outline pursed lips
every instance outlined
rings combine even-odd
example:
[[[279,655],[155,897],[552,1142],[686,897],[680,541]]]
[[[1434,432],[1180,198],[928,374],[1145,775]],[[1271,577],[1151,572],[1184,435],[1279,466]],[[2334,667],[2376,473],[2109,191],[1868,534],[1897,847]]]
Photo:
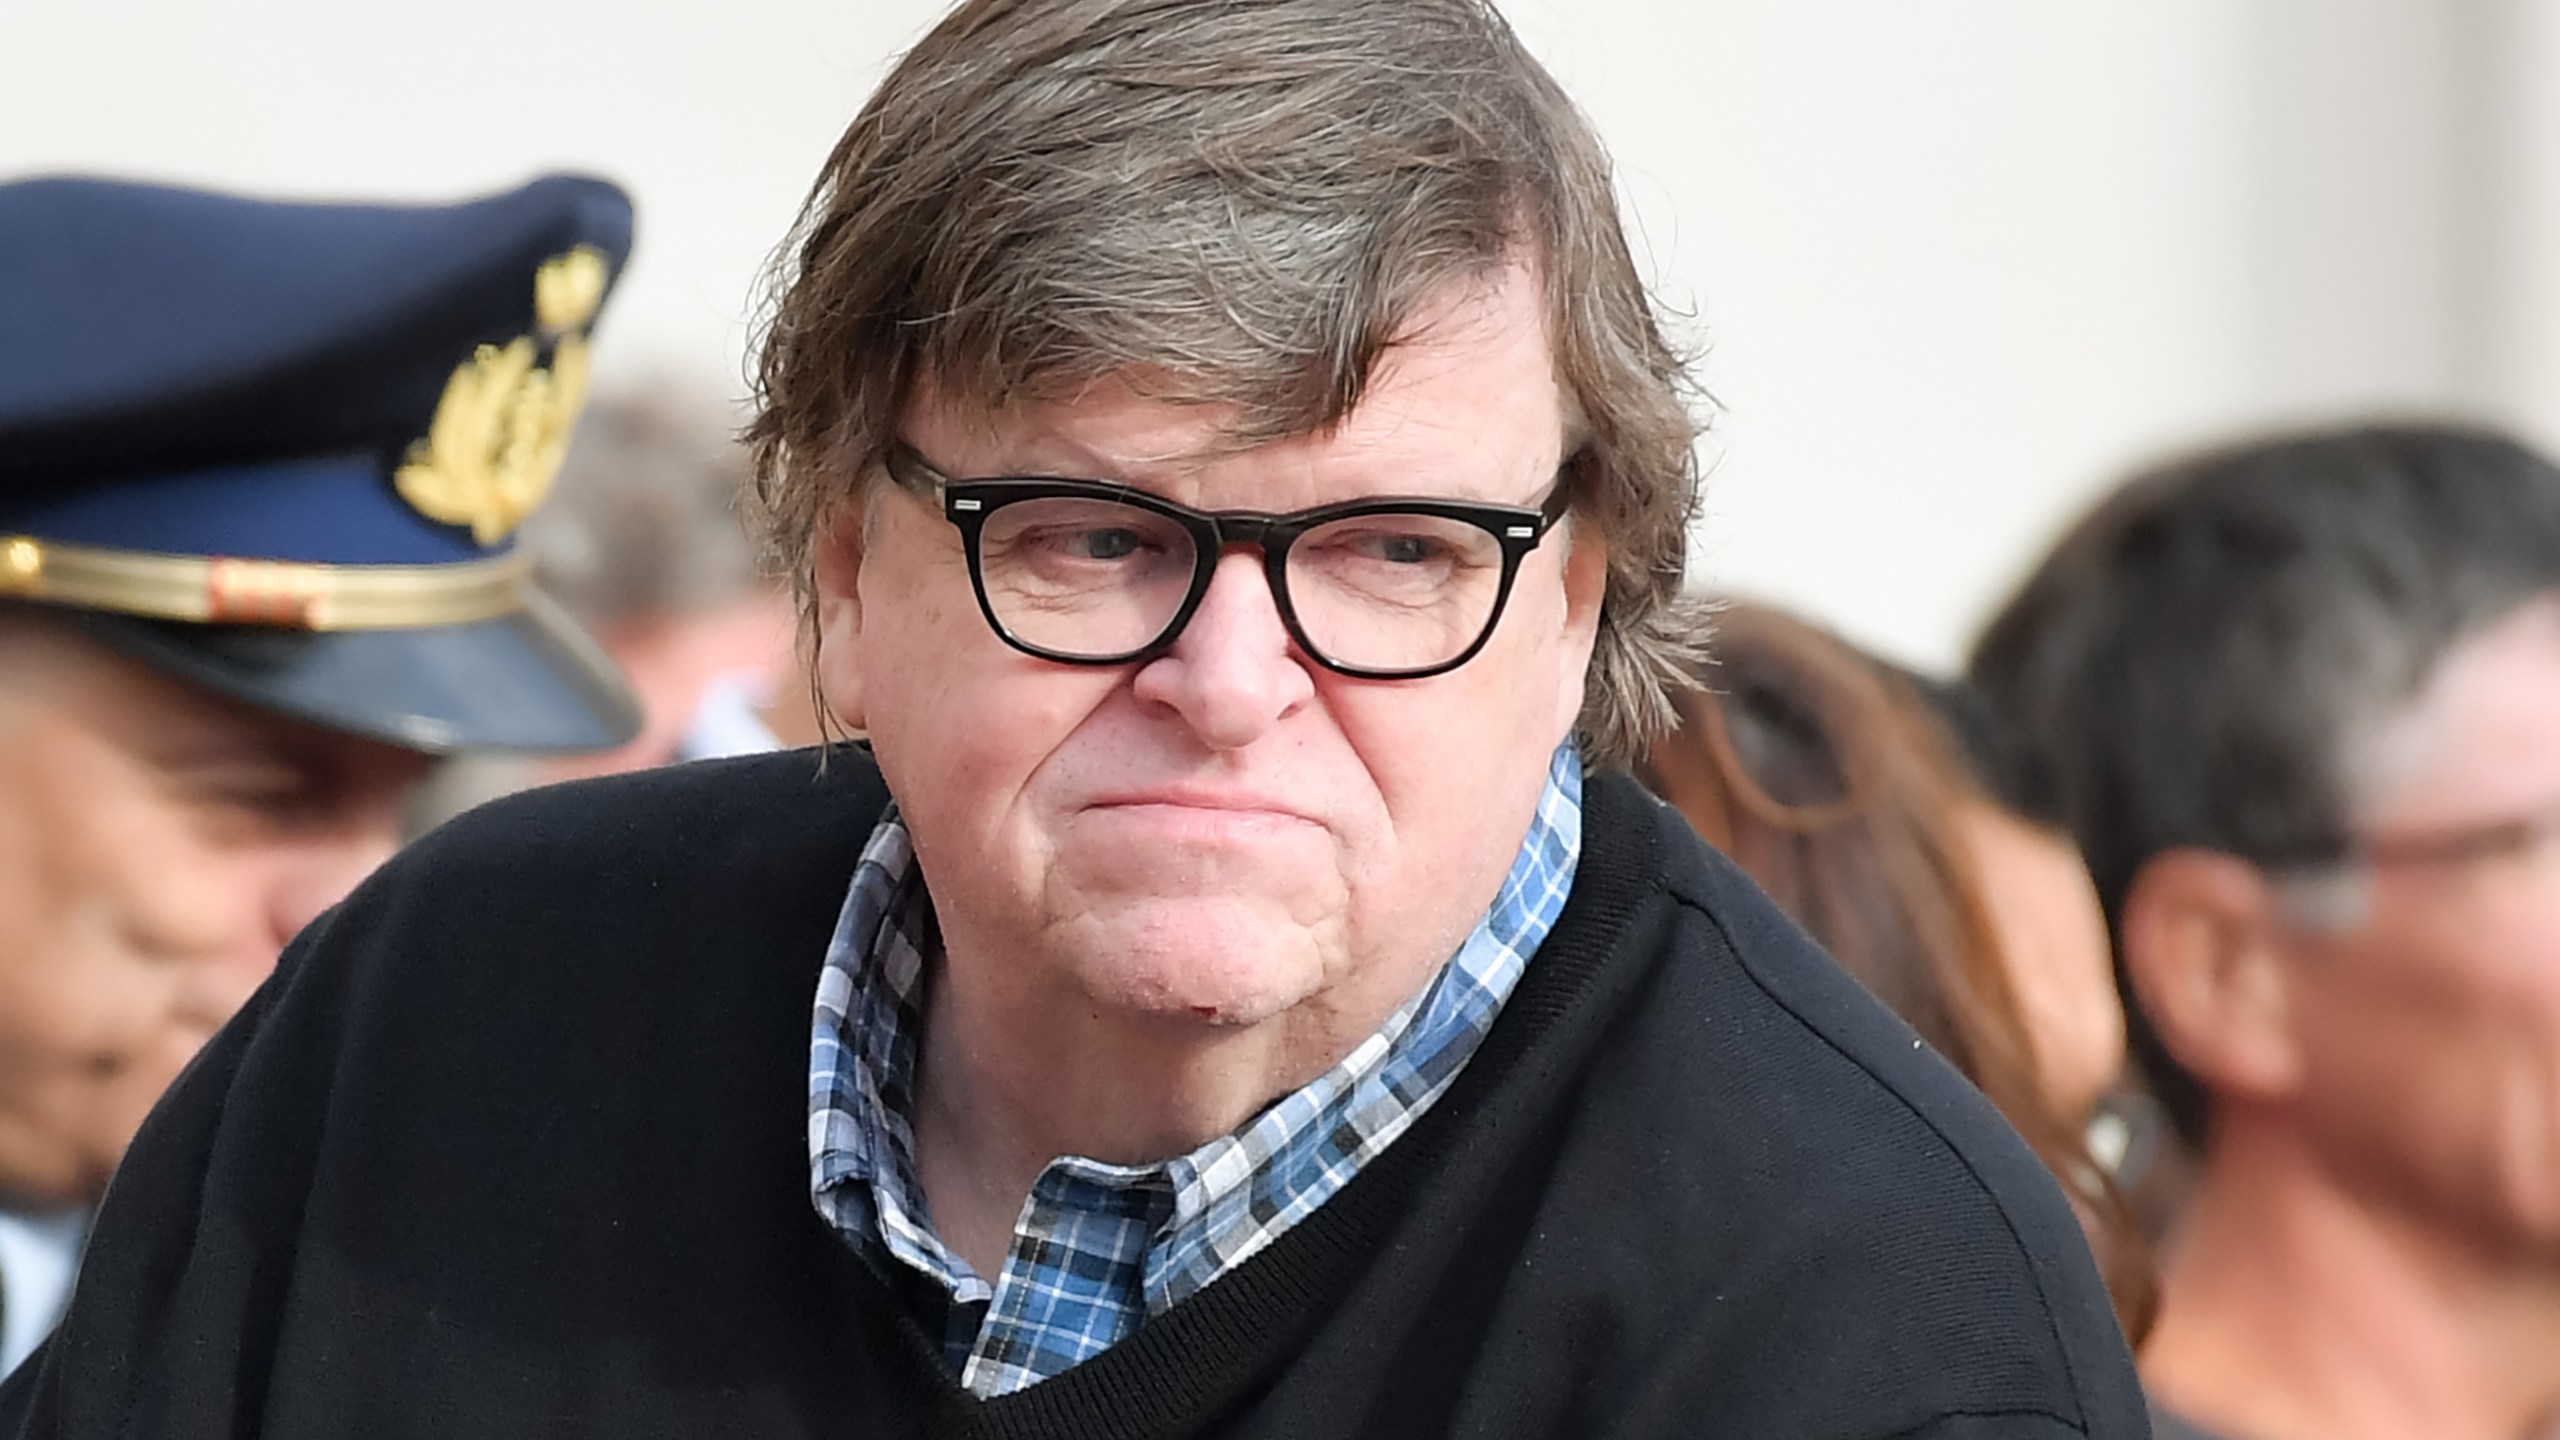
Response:
[[[1197,812],[1205,821],[1222,815],[1246,823],[1256,819],[1317,825],[1323,823],[1300,806],[1272,796],[1248,792],[1178,788],[1108,794],[1089,800],[1084,808],[1101,811],[1161,810],[1171,812]]]

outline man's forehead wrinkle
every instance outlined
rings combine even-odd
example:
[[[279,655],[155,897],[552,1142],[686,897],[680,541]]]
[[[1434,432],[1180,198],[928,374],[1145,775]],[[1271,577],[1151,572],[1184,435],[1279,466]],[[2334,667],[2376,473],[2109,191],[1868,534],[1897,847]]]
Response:
[[[1450,467],[1473,474],[1483,415],[1471,408],[1461,414],[1392,397],[1363,406],[1337,422],[1275,435],[1255,434],[1234,405],[1186,399],[1167,400],[1146,375],[1096,377],[1070,390],[996,409],[962,403],[953,413],[968,437],[983,443],[1001,473],[1157,483],[1195,481],[1238,457],[1254,456],[1255,472],[1275,481],[1321,470],[1366,476],[1389,489],[1426,489]],[[1419,345],[1396,358],[1411,365],[1398,382],[1462,368],[1465,358]],[[1562,457],[1562,449],[1551,457],[1520,453],[1517,474],[1486,474],[1480,478],[1502,486]],[[1560,403],[1555,438],[1571,444]],[[1135,413],[1123,403],[1133,398],[1147,407]]]
[[[1011,462],[1008,468],[1026,473],[1104,477],[1126,468],[1171,466],[1240,453],[1266,442],[1243,438],[1231,417],[1221,421],[1214,412],[1234,406],[1188,394],[1181,378],[1137,370],[1084,375],[992,402],[944,384],[920,387],[915,413],[932,413]],[[1098,417],[1127,414],[1121,402],[1133,398],[1166,407],[1145,430],[1129,433]]]
[[[936,390],[945,401],[960,400],[993,416],[1032,405],[1074,408],[1113,386],[1170,406],[1228,413],[1216,424],[1214,443],[1185,453],[1231,454],[1290,439],[1327,437],[1349,422],[1380,373],[1390,365],[1440,367],[1464,364],[1458,352],[1471,344],[1490,342],[1513,316],[1505,309],[1505,274],[1538,272],[1535,261],[1515,256],[1496,263],[1475,263],[1442,280],[1404,308],[1393,332],[1378,338],[1367,355],[1292,354],[1287,334],[1267,333],[1252,338],[1272,363],[1264,367],[1234,366],[1235,357],[1198,351],[1189,355],[1132,347],[1117,355],[1098,353],[1081,338],[1065,336],[945,361]],[[1216,318],[1237,335],[1279,319],[1229,306]],[[1089,294],[1076,309],[1098,316],[1111,309]],[[948,347],[960,340],[956,328],[937,337]],[[1332,373],[1357,368],[1356,380],[1334,380]],[[1166,454],[1125,457],[1153,462],[1175,458]],[[1345,403],[1313,404],[1319,395]],[[1543,311],[1534,320],[1545,330]]]

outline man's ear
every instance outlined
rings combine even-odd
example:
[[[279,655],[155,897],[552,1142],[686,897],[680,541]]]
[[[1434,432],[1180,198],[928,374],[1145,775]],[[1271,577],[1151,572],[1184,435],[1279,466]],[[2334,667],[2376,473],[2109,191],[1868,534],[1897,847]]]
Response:
[[[1569,545],[1563,576],[1567,606],[1566,623],[1577,635],[1595,635],[1607,587],[1609,552],[1608,542],[1598,526],[1576,515],[1565,532]]]
[[[2279,895],[2262,871],[2245,859],[2204,849],[2173,849],[2143,865],[2126,897],[2120,930],[2123,963],[2141,1009],[2172,1056],[2214,1094],[2259,1101],[2279,1101],[2292,1095],[2302,1081],[2303,1061],[2293,1028],[2293,972],[2287,961]]]
[[[855,732],[868,728],[859,660],[863,612],[860,584],[864,547],[864,503],[858,498],[832,508],[820,521],[813,555],[816,608],[815,649],[810,661],[822,696],[837,721]]]
[[[1563,534],[1569,545],[1562,568],[1565,605],[1563,624],[1566,638],[1576,652],[1586,657],[1576,683],[1567,688],[1563,713],[1556,723],[1568,733],[1579,720],[1585,698],[1582,680],[1589,674],[1588,655],[1596,641],[1609,575],[1608,543],[1599,528],[1576,513]]]

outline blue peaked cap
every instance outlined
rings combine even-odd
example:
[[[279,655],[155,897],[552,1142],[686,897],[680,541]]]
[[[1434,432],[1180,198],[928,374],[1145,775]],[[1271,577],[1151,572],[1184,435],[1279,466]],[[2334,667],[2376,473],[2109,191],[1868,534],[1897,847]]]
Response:
[[[618,744],[637,728],[637,707],[595,647],[529,586],[513,532],[547,488],[585,388],[589,327],[629,253],[632,211],[621,191],[601,180],[555,175],[502,195],[450,206],[302,204],[90,178],[44,178],[0,186],[0,597],[67,610],[112,644],[204,685],[321,724],[434,752],[470,745],[576,750]]]

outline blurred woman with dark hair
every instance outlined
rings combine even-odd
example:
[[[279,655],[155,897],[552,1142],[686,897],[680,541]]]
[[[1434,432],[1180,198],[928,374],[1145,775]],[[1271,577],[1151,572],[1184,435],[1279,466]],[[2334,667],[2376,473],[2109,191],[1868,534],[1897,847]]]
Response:
[[[1858,978],[1994,1102],[2059,1178],[2080,1213],[2126,1331],[2137,1340],[2148,1326],[2155,1288],[2150,1252],[2086,1139],[2092,1109],[2122,1060],[2122,1021],[2108,974],[2105,931],[2075,852],[2048,853],[2049,829],[1994,793],[2032,790],[1993,769],[1986,737],[1964,735],[1960,696],[1923,697],[1919,682],[1811,625],[1762,606],[1734,604],[1721,612],[1709,691],[1676,696],[1682,724],[1641,759],[1638,774],[1758,882]]]

